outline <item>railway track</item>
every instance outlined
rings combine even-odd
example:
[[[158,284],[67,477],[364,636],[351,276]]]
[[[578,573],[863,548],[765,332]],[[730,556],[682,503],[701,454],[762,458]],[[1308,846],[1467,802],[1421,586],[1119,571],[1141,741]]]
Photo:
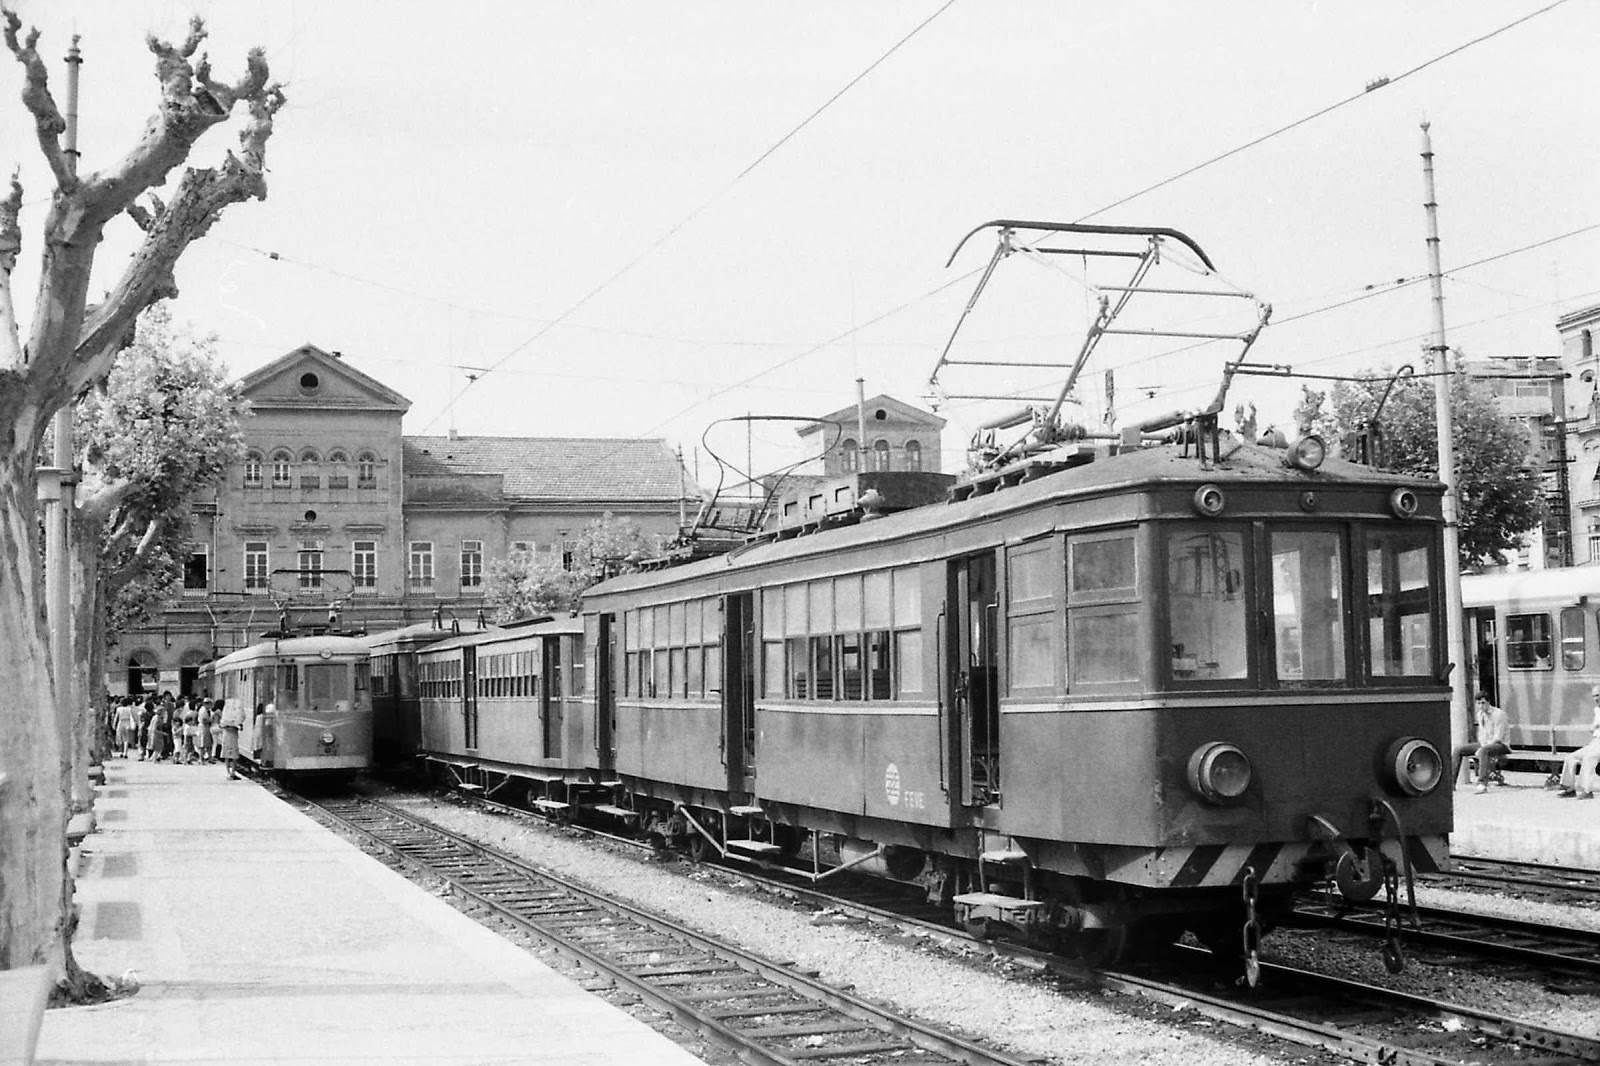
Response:
[[[1401,927],[1401,941],[1457,954],[1495,959],[1532,968],[1542,973],[1575,973],[1593,977],[1600,976],[1600,933],[1433,907],[1417,907],[1420,929],[1410,923],[1410,909],[1405,909]],[[1378,937],[1386,935],[1382,908],[1306,897],[1296,903],[1293,920],[1297,926],[1335,929]]]
[[[346,831],[380,846],[418,868],[448,881],[453,891],[545,941],[699,1033],[731,1049],[746,1062],[772,1065],[841,1060],[909,1066],[1026,1066],[1025,1062],[928,1026],[785,965],[752,954],[530,866],[375,800],[298,800]]]
[[[893,1015],[875,1023],[837,1010],[833,1000],[845,993],[807,979],[804,984],[820,987],[820,1000],[788,986],[799,974],[780,964],[756,958],[620,904],[593,903],[574,897],[516,886],[556,880],[505,856],[474,858],[488,849],[422,820],[384,806],[337,814],[350,829],[371,838],[370,825],[390,823],[397,842],[387,846],[437,873],[448,872],[463,894],[499,911],[489,895],[512,894],[519,924],[570,948],[585,964],[604,969],[588,955],[595,942],[623,950],[618,983],[631,988],[639,975],[666,986],[640,988],[639,995],[711,1037],[728,1042],[751,1032],[782,1045],[756,1061],[806,1061],[858,1052],[863,1062],[1009,1062],[967,1045],[958,1053],[917,1045],[900,1052],[867,1050],[900,1037]],[[1158,974],[1145,969],[1088,974],[1076,964],[1014,943],[984,942],[983,948],[1037,970],[1049,970],[1114,991],[1134,995],[1357,1061],[1412,1066],[1471,1063],[1550,1064],[1600,1060],[1600,1041],[1478,1009],[1266,963],[1261,988],[1248,991],[1219,982],[1215,960],[1201,949],[1175,947]],[[778,871],[739,866],[739,877],[812,906],[953,940],[974,940],[911,893],[902,894],[869,877],[821,890]],[[594,917],[614,905],[626,918]],[[816,1046],[797,1047],[797,1041],[817,1038]],[[475,872],[457,881],[455,870]],[[659,961],[641,965],[653,952]],[[860,1001],[875,1013],[883,1007]]]
[[[1421,877],[1422,882],[1441,887],[1504,891],[1511,890],[1521,895],[1600,905],[1600,871],[1569,868],[1543,864],[1465,857],[1457,857],[1452,860],[1450,869]]]

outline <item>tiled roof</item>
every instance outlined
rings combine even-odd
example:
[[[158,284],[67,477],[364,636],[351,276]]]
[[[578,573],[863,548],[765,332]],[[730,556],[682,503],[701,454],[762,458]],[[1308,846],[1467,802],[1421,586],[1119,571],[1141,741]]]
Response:
[[[467,475],[503,475],[506,499],[641,500],[676,500],[686,491],[692,499],[699,495],[694,483],[682,473],[680,461],[661,439],[406,436],[403,440],[405,477],[449,478]]]

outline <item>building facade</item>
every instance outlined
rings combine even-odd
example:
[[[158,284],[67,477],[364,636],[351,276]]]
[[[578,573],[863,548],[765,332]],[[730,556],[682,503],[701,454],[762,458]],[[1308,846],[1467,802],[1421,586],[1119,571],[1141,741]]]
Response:
[[[942,468],[941,434],[946,420],[882,393],[858,405],[852,405],[819,417],[816,422],[797,431],[799,436],[821,453],[824,477],[871,471],[941,472]]]
[[[240,387],[252,410],[243,427],[247,452],[209,496],[195,500],[196,534],[181,593],[149,628],[120,634],[107,659],[110,692],[160,689],[189,691],[201,664],[259,639],[285,622],[300,629],[329,622],[329,610],[338,610],[340,627],[377,631],[431,618],[473,619],[482,607],[489,564],[517,549],[563,556],[585,525],[608,514],[632,520],[646,532],[670,537],[700,500],[678,457],[660,439],[405,436],[400,427],[410,401],[332,353],[307,344],[241,379]]]
[[[1562,315],[1557,322],[1562,368],[1566,374],[1567,388],[1566,422],[1568,437],[1571,529],[1573,533],[1575,563],[1580,565],[1600,563],[1600,392],[1600,364],[1595,353],[1594,334],[1600,327],[1600,304]]]

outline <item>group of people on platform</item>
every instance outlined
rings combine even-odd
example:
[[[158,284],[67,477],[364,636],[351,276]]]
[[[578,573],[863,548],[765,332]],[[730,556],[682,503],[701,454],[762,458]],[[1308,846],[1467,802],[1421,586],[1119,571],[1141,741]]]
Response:
[[[240,730],[243,725],[242,711],[237,707],[229,708],[223,699],[211,700],[198,696],[174,697],[169,691],[139,701],[135,696],[124,696],[114,701],[109,710],[107,725],[113,739],[112,750],[115,755],[129,759],[131,751],[140,760],[202,765],[217,762],[225,764],[230,779],[236,778]]]
[[[1459,782],[1464,761],[1473,758],[1478,793],[1486,793],[1491,785],[1505,785],[1502,768],[1510,751],[1508,743],[1509,721],[1505,711],[1491,702],[1484,691],[1476,693],[1475,741],[1456,747],[1454,754],[1453,779]],[[1564,756],[1559,782],[1559,797],[1592,800],[1600,789],[1600,774],[1596,771],[1600,762],[1600,683],[1591,688],[1593,719],[1589,742]]]

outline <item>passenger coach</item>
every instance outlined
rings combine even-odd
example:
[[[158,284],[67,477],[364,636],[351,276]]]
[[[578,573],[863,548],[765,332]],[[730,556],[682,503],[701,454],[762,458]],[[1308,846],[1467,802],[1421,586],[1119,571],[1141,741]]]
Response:
[[[1228,441],[1215,454],[1184,445],[1081,451],[1066,462],[1025,464],[963,488],[964,499],[747,547],[710,560],[612,579],[588,591],[583,606],[590,709],[602,775],[616,775],[644,830],[669,840],[731,851],[792,851],[812,832],[903,877],[917,876],[973,926],[1058,935],[1094,962],[1114,958],[1137,935],[1169,936],[1185,928],[1237,954],[1242,932],[1267,927],[1292,890],[1333,874],[1349,894],[1366,897],[1445,858],[1451,794],[1440,786],[1449,735],[1442,604],[1440,486],[1294,450]]]

